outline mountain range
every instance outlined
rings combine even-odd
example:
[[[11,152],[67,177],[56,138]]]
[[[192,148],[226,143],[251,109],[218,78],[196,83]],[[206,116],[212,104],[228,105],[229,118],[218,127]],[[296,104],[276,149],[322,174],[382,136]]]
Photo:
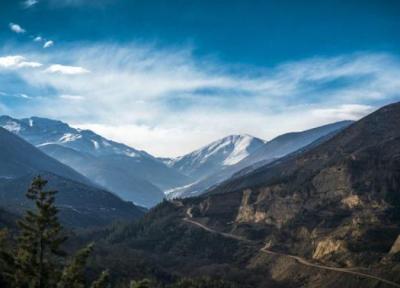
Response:
[[[171,273],[192,277],[204,275],[221,275],[243,287],[327,287],[331,288],[348,287],[399,287],[400,223],[400,128],[400,102],[384,107],[328,137],[313,143],[304,149],[263,165],[226,181],[200,196],[163,202],[136,223],[128,224],[125,228],[108,232],[108,241],[103,242],[109,249],[140,250],[144,255]]]
[[[195,151],[177,158],[157,158],[144,151],[140,151],[128,146],[105,138],[89,130],[74,128],[63,122],[45,118],[33,117],[21,119],[17,119],[7,116],[0,116],[0,126],[19,136],[55,159],[74,169],[89,179],[93,183],[116,194],[125,200],[131,201],[141,206],[152,207],[161,201],[165,196],[169,198],[184,197],[199,195],[211,187],[227,179],[244,168],[249,169],[283,156],[299,149],[318,139],[334,133],[350,124],[350,121],[343,121],[304,131],[285,134],[270,141],[266,141],[249,135],[231,135],[213,142]]]
[[[77,241],[95,241],[99,249],[93,269],[107,269],[125,281],[149,276],[166,281],[175,277],[198,277],[206,275],[231,281],[242,287],[330,287],[397,287],[400,255],[400,129],[400,102],[384,107],[356,122],[347,121],[335,123],[300,132],[285,134],[266,142],[246,134],[226,137],[187,155],[173,159],[158,159],[149,154],[106,139],[90,131],[80,130],[58,121],[34,117],[18,120],[5,116],[1,117],[0,139],[0,226],[12,227],[13,220],[30,206],[24,194],[32,178],[39,174],[49,180],[49,189],[58,189],[57,204],[63,224],[73,228],[97,228],[78,235]],[[117,183],[122,180],[126,185],[137,185],[137,181],[146,181],[161,191],[182,187],[191,188],[190,192],[163,201],[148,211],[132,203],[123,200],[94,177],[94,172],[80,173],[84,168],[91,171],[95,168]],[[143,176],[142,165],[150,163],[142,159],[148,159],[162,169],[181,176],[182,182],[163,186],[164,190],[152,182]]]
[[[170,167],[172,167],[178,170],[182,173],[194,179],[200,179],[200,180],[217,172],[225,167],[234,165],[250,155],[264,144],[264,140],[248,135],[231,135],[211,143],[197,150],[183,156],[172,159],[164,159],[164,162]]]
[[[315,142],[316,143],[325,141],[351,124],[353,121],[342,121],[303,131],[284,134],[269,141],[265,141],[248,135],[242,136],[230,136],[214,142],[198,150],[184,156],[167,161],[168,165],[178,168],[183,173],[192,178],[197,179],[193,183],[166,191],[167,197],[171,199],[176,198],[189,197],[199,195],[203,193],[208,189],[230,178],[236,173],[251,170],[289,154],[300,150]],[[200,173],[204,170],[206,173]]]
[[[1,206],[8,211],[15,213],[21,213],[30,206],[25,194],[33,177],[40,175],[49,180],[49,189],[55,189],[59,191],[58,200],[58,204],[61,211],[62,221],[69,226],[78,227],[95,226],[108,224],[116,220],[134,219],[144,214],[143,209],[122,200],[113,194],[101,188],[82,175],[71,168],[50,157],[32,145],[15,135],[0,127],[0,178],[0,179],[0,192]]]
[[[189,178],[174,169],[168,167],[163,163],[146,152],[137,150],[127,146],[104,138],[89,130],[76,129],[63,122],[44,118],[33,117],[24,119],[14,119],[8,116],[0,116],[0,126],[18,135],[50,156],[71,167],[95,183],[115,193],[124,199],[142,206],[150,207],[160,202],[164,196],[163,190],[178,186],[188,184]]]

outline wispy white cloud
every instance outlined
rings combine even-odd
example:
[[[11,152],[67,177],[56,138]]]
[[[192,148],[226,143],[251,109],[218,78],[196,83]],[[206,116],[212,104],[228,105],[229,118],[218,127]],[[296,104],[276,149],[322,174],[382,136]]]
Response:
[[[84,97],[79,95],[70,95],[65,94],[58,96],[62,99],[77,101],[85,100],[84,99]]]
[[[31,99],[32,97],[24,93],[20,93],[15,96],[26,99]]]
[[[20,26],[20,25],[13,23],[9,23],[9,27],[11,30],[12,31],[19,34],[24,33],[27,31]]]
[[[15,98],[32,99],[32,97],[24,93],[8,93],[1,91],[0,92],[0,96],[12,97]]]
[[[38,3],[40,2],[37,0],[24,0],[22,4],[24,8],[29,8],[37,4]]]
[[[43,48],[46,48],[44,49],[49,48],[53,46],[54,46],[54,41],[50,40],[46,41],[43,45]]]
[[[369,105],[353,104],[342,104],[344,105],[333,106],[335,107],[318,108],[311,110],[312,115],[318,118],[327,119],[330,121],[336,121],[344,119],[353,120],[357,120],[363,116],[373,111],[373,107]]]
[[[57,64],[52,64],[54,65],[49,66],[45,71],[49,73],[56,73],[70,75],[76,75],[89,73],[90,71],[82,67],[73,66],[69,66]]]
[[[39,42],[43,41],[43,38],[41,36],[37,36],[32,40],[35,42]]]
[[[59,8],[70,6],[74,7],[81,6],[101,7],[103,7],[107,5],[108,4],[113,3],[113,0],[98,0],[94,1],[80,0],[48,0],[49,4],[53,7],[61,7]]]
[[[345,119],[358,119],[383,103],[400,99],[400,60],[391,54],[360,53],[326,58],[322,57],[287,63],[268,69],[232,69],[216,61],[204,60],[193,57],[190,50],[163,50],[134,45],[119,47],[106,45],[63,49],[29,57],[46,64],[46,69],[20,70],[19,76],[34,89],[50,88],[55,91],[53,96],[36,100],[28,106],[19,108],[18,113],[30,116],[37,105],[42,116],[57,118],[85,128],[90,128],[111,138],[158,155],[176,155],[185,153],[225,135],[236,133],[248,133],[266,139],[291,131],[301,130]],[[71,81],[71,75],[80,75]],[[61,62],[69,65],[51,64]],[[55,111],[54,107],[64,107]],[[79,106],[74,100],[79,100]]]
[[[20,55],[11,55],[13,56],[8,56],[0,57],[0,68],[5,68],[9,69],[18,68],[37,68],[42,66],[42,64],[38,62],[29,61],[24,57]]]

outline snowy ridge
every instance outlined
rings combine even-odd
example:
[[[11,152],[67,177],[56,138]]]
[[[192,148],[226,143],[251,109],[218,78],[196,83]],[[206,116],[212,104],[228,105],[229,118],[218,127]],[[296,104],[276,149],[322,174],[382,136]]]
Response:
[[[228,166],[233,165],[237,163],[249,155],[249,153],[248,149],[251,145],[251,141],[252,142],[254,138],[248,135],[245,135],[241,137],[236,141],[234,149],[229,156],[225,159],[223,163]]]
[[[175,198],[180,196],[182,192],[187,191],[185,190],[191,187],[192,187],[200,181],[195,181],[195,182],[182,186],[170,189],[164,191],[165,195],[167,195],[169,199]]]
[[[116,154],[132,157],[138,157],[153,158],[152,156],[143,151],[139,151],[123,144],[108,140],[97,134],[89,130],[76,129],[63,122],[44,118],[34,117],[23,119],[15,119],[8,116],[0,116],[0,126],[15,134],[19,135],[38,147],[42,147],[49,145],[57,144],[66,147],[97,156],[102,156]]]
[[[15,122],[11,121],[6,121],[2,127],[9,131],[13,133],[18,133],[21,129],[21,125]]]
[[[126,145],[109,140],[89,130],[74,128],[63,122],[44,118],[33,117],[25,119],[16,119],[6,116],[0,116],[0,125],[11,131],[38,148],[49,156],[74,169],[98,185],[116,194],[125,200],[131,201],[146,207],[151,207],[162,201],[164,195],[163,191],[191,183],[193,180],[175,169],[168,167],[158,159],[143,151],[137,150]]]
[[[265,142],[262,140],[252,136],[244,134],[245,135],[231,135],[213,142],[208,145],[201,148],[186,155],[178,157],[174,159],[163,159],[164,163],[169,166],[177,169],[186,175],[197,178],[201,178],[213,173],[226,166],[234,165],[246,157],[258,148],[262,146]]]
[[[176,188],[172,190],[166,191],[168,199],[190,197],[200,195],[212,187],[230,178],[238,172],[247,173],[257,168],[305,147],[316,141],[325,141],[352,123],[352,121],[341,121],[299,132],[286,133],[275,138],[253,149],[252,144],[253,140],[252,136],[244,135],[240,137],[232,136],[222,139],[211,144],[186,156],[180,158],[178,163],[183,161],[183,158],[201,154],[203,150],[211,153],[215,151],[229,146],[229,140],[234,142],[233,148],[225,158],[219,158],[223,160],[220,166],[214,165],[209,165],[201,171],[205,176],[198,181],[189,185]],[[197,173],[202,167],[197,167],[192,173]],[[178,168],[186,169],[191,166],[182,166]],[[212,173],[207,172],[212,171]]]

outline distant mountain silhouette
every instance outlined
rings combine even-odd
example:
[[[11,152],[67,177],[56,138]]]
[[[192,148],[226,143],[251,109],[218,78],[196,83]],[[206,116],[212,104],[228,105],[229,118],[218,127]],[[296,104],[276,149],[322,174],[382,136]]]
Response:
[[[163,191],[172,187],[184,185],[190,182],[189,178],[183,175],[176,170],[168,167],[163,163],[146,152],[137,150],[125,145],[107,139],[89,130],[76,129],[63,122],[44,118],[34,117],[23,119],[15,119],[8,116],[0,116],[0,125],[23,138],[57,160],[73,168],[94,182],[117,194],[124,199],[148,207],[159,203],[164,197]]]
[[[142,209],[135,206],[122,200],[113,194],[98,187],[89,180],[74,170],[52,158],[17,136],[0,127],[0,207],[14,213],[21,213],[27,208],[30,203],[25,197],[25,194],[33,177],[41,175],[45,178],[50,180],[50,187],[60,191],[57,197],[57,205],[62,211],[62,221],[67,224],[73,226],[91,226],[104,225],[110,223],[115,220],[124,220],[137,218],[143,214]]]
[[[289,154],[300,150],[314,143],[315,145],[319,143],[327,140],[343,129],[350,125],[353,121],[342,121],[307,130],[284,134],[273,139],[267,142],[257,141],[258,145],[253,145],[253,149],[247,149],[246,154],[242,153],[243,157],[231,165],[224,165],[223,162],[214,160],[214,169],[211,169],[212,173],[207,174],[207,176],[199,179],[189,185],[179,187],[166,191],[169,198],[186,197],[190,197],[200,195],[212,187],[230,178],[236,173],[246,171],[246,173],[255,169],[258,167]],[[185,166],[191,165],[190,163],[199,163],[204,165],[203,162],[208,163],[199,156],[203,155],[207,155],[208,147],[215,147],[214,142],[198,152],[194,152],[183,157],[177,162],[179,163],[184,160],[189,164]],[[191,160],[191,155],[197,155],[196,161]],[[179,167],[183,173],[185,165]],[[226,153],[221,155],[230,155]],[[221,140],[220,142],[225,143]]]

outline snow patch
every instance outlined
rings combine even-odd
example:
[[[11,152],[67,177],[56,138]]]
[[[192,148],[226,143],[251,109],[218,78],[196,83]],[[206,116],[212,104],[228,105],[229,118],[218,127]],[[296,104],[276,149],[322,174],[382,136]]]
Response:
[[[83,137],[81,136],[83,135],[77,134],[67,133],[63,135],[59,140],[61,143],[72,142],[77,140]]]
[[[58,144],[55,142],[47,142],[43,143],[36,145],[36,147],[43,147],[49,145]]]
[[[245,135],[244,136],[239,138],[235,143],[233,151],[230,154],[223,162],[223,164],[228,166],[233,165],[239,162],[249,155],[248,147],[250,146],[253,139],[251,136]]]
[[[91,143],[92,142],[95,149],[98,150],[100,147],[99,143],[96,141],[91,139]]]
[[[136,152],[132,151],[126,151],[125,154],[126,156],[134,158],[134,157],[138,157],[138,154]]]
[[[172,196],[176,197],[179,197],[179,192],[188,188],[198,183],[199,181],[200,180],[196,181],[186,185],[174,188],[167,190],[164,191],[164,194],[168,196],[174,195]]]
[[[18,134],[21,130],[21,125],[18,123],[13,121],[9,121],[2,127],[5,129],[13,133]]]

